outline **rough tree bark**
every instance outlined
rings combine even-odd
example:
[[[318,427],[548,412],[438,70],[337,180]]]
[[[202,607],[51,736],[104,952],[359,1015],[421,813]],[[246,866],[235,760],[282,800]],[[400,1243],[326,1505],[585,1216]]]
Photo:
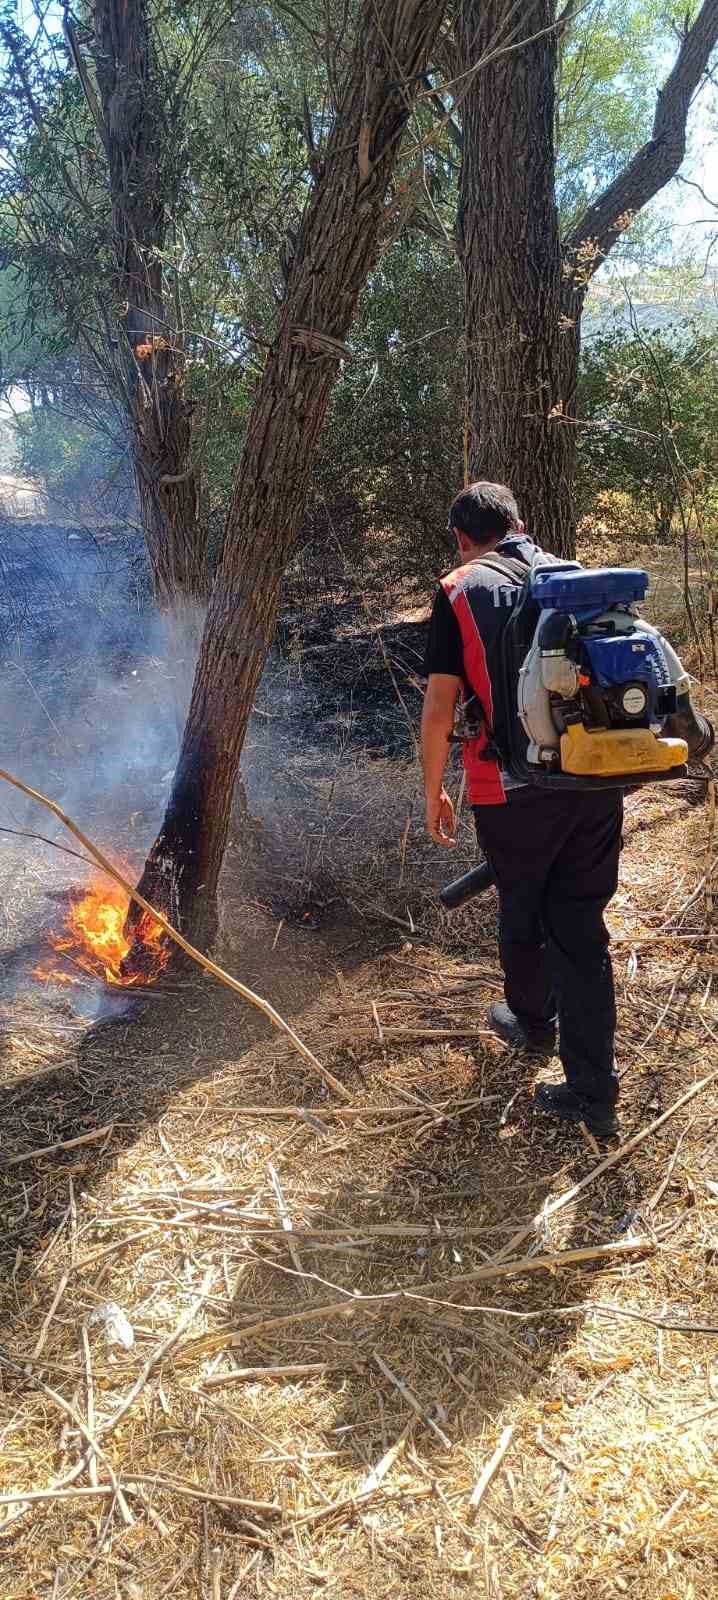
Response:
[[[554,125],[559,31],[571,23],[572,0],[558,17],[555,0],[531,0],[517,11],[513,0],[461,0],[457,37],[462,96],[463,148],[458,244],[464,272],[466,327],[466,376],[470,475],[511,482],[532,535],[547,548],[570,557],[575,550],[575,519],[572,489],[575,457],[575,400],[579,365],[581,315],[592,276],[636,214],[677,172],[685,153],[687,113],[718,39],[718,0],[705,0],[692,26],[685,31],[672,71],[658,94],[652,136],[588,210],[570,236],[561,244],[555,195]]]
[[[185,363],[181,337],[166,306],[162,259],[176,158],[176,133],[163,103],[146,0],[94,0],[92,49],[99,100],[85,66],[71,22],[65,24],[69,43],[107,160],[112,209],[112,251],[115,268],[115,290],[125,342],[114,341],[111,322],[106,316],[108,340],[129,418],[131,449],[143,527],[159,606],[181,623],[184,634],[200,636],[197,621],[208,599],[206,531],[199,516],[198,487],[191,461],[192,421],[185,391]]]
[[[256,689],[274,632],[280,582],[304,510],[318,436],[345,349],[342,345],[381,243],[387,213],[386,200],[400,141],[434,48],[446,0],[365,0],[360,16],[356,46],[315,189],[295,248],[277,331],[255,399],[229,513],[222,558],[212,592],[185,733],[167,814],[141,880],[142,894],[165,909],[196,944],[208,944],[216,930],[216,896],[239,760]]]

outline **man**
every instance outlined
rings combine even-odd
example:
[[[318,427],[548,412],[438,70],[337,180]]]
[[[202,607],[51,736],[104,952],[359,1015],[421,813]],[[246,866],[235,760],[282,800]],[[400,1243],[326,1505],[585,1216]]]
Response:
[[[450,508],[449,529],[458,547],[461,565],[441,582],[433,608],[425,664],[428,680],[422,723],[427,829],[437,844],[453,846],[456,825],[452,802],[443,785],[458,694],[481,713],[479,736],[463,743],[468,799],[473,808],[479,843],[490,864],[498,888],[500,908],[499,949],[505,980],[505,1002],[494,1002],[489,1014],[491,1028],[512,1047],[553,1055],[558,1028],[565,1084],[539,1083],[533,1096],[538,1109],[570,1123],[584,1122],[595,1134],[608,1135],[617,1130],[618,1080],[614,1068],[615,997],[604,912],[617,887],[622,821],[622,794],[617,790],[559,792],[515,783],[493,757],[489,733],[498,710],[498,646],[507,613],[520,593],[521,569],[529,564],[536,548],[525,535],[513,494],[503,485],[478,481],[458,495]],[[494,568],[482,561],[486,556],[498,558]]]

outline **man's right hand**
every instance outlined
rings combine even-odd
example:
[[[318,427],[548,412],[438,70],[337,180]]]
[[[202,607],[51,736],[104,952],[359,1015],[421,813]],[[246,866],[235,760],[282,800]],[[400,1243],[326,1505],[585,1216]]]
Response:
[[[442,788],[438,797],[432,798],[427,797],[426,804],[426,825],[428,833],[437,844],[450,848],[455,846],[456,820],[453,803],[446,790]]]

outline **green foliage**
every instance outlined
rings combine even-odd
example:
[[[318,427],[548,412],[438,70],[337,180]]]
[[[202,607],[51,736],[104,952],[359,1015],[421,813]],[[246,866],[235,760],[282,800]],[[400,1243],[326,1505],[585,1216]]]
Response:
[[[608,185],[651,132],[659,67],[668,45],[676,45],[661,0],[590,0],[587,6],[580,6],[573,23],[564,36],[558,90],[558,161],[556,165],[556,189],[564,230],[568,230],[597,194]]]
[[[616,328],[589,341],[584,351],[579,398],[579,414],[586,425],[579,432],[579,489],[582,511],[609,506],[606,495],[627,494],[633,507],[634,531],[649,531],[662,540],[670,539],[680,507],[706,517],[705,531],[718,535],[714,488],[718,459],[718,335],[698,320],[685,320],[648,332]]]
[[[354,530],[382,534],[390,529],[403,540],[409,567],[431,556],[444,529],[447,503],[460,481],[463,393],[460,279],[458,264],[428,240],[402,237],[386,255],[370,283],[353,341],[354,359],[344,367],[316,474],[316,509],[337,507]]]
[[[171,158],[157,180],[164,226],[152,259],[161,261],[168,336],[183,350],[187,389],[195,407],[194,447],[206,517],[220,527],[264,353],[274,336],[286,265],[319,165],[351,39],[356,7],[341,0],[303,0],[302,5],[206,5],[203,0],[148,0],[155,42],[153,89],[173,131]],[[113,366],[122,317],[112,273],[112,220],[105,153],[52,9],[36,45],[15,25],[9,0],[0,0],[8,73],[0,97],[0,307],[0,388],[22,381],[34,400],[23,446],[27,466],[69,483],[92,461],[87,442],[96,428],[103,468],[122,455],[122,395]],[[451,246],[457,199],[458,153],[445,129],[436,143],[405,157],[395,180],[405,225],[375,269],[352,340],[354,359],[343,367],[317,468],[307,539],[331,541],[330,524],[378,540],[395,531],[417,572],[441,559],[446,503],[462,476],[463,348],[460,271]],[[662,0],[588,0],[562,36],[559,94],[557,192],[565,231],[650,132],[657,80],[675,43]],[[583,497],[596,492],[607,473],[623,480],[628,468],[601,458],[599,436],[587,434],[582,445]],[[586,366],[584,390],[588,407],[617,406],[598,373],[611,351]],[[435,110],[425,99],[413,122],[414,134],[427,132]],[[636,252],[652,238],[644,220],[631,230]],[[88,36],[81,49],[92,77]]]

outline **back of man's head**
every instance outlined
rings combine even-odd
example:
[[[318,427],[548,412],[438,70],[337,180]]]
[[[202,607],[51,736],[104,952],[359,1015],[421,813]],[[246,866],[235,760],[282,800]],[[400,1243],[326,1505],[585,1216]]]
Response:
[[[452,502],[449,517],[450,527],[456,529],[477,545],[482,545],[505,536],[520,525],[518,506],[511,490],[505,485],[484,481],[477,481],[465,488]]]

